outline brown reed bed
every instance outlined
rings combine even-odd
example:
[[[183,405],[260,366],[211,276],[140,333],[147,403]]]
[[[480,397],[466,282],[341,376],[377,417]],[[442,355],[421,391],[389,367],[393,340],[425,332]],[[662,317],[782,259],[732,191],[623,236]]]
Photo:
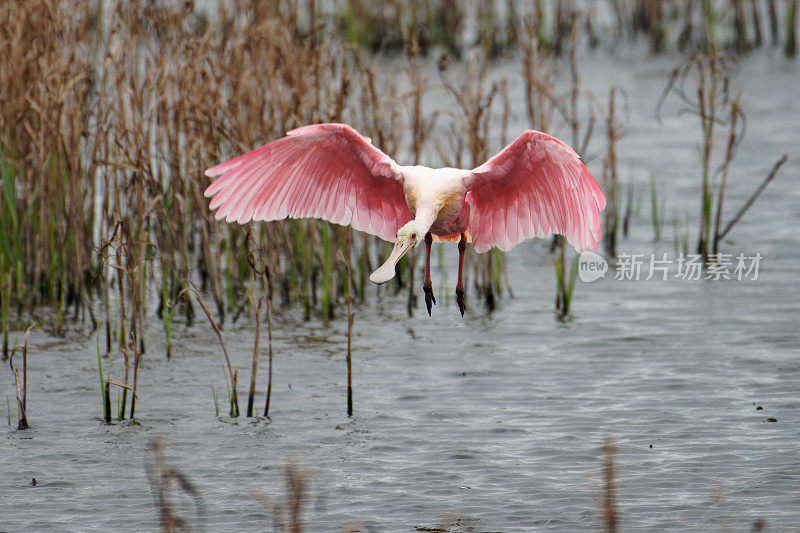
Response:
[[[221,3],[213,20],[181,3],[130,1],[113,6],[87,0],[52,2],[40,0],[21,5],[6,2],[0,9],[0,44],[9,52],[0,59],[0,169],[3,178],[0,283],[4,352],[8,354],[8,333],[12,310],[32,312],[39,305],[53,306],[58,312],[55,329],[62,329],[66,312],[96,320],[92,298],[102,296],[107,351],[118,345],[136,376],[136,361],[145,352],[144,333],[148,291],[158,288],[158,313],[164,323],[168,354],[175,311],[192,322],[195,310],[183,291],[193,279],[212,298],[218,318],[237,317],[248,307],[247,289],[261,276],[248,267],[247,228],[217,223],[209,215],[202,191],[208,183],[201,170],[213,163],[282,135],[287,130],[306,123],[346,120],[370,134],[389,152],[407,141],[396,134],[405,100],[375,80],[374,70],[332,35],[304,32],[285,6],[264,8],[245,2]],[[263,267],[270,291],[274,285],[284,304],[302,303],[307,316],[319,312],[328,319],[346,298],[346,272],[335,259],[335,250],[350,240],[359,299],[366,296],[365,276],[383,250],[376,238],[351,238],[350,229],[306,220],[259,225],[254,231],[264,243]],[[417,159],[423,148],[421,100],[426,92],[421,88],[408,98],[415,110],[412,143]],[[371,104],[370,114],[360,114],[364,100]]]
[[[404,35],[417,34],[421,51],[439,48],[458,58],[472,46],[481,46],[491,58],[523,45],[524,20],[533,20],[535,36],[542,46],[559,55],[568,53],[572,17],[578,16],[587,46],[613,48],[643,41],[652,53],[728,51],[743,54],[762,47],[780,48],[786,57],[795,57],[797,46],[798,0],[738,0],[727,2],[704,0],[663,0],[580,2],[565,0],[532,0],[528,2],[439,0],[412,2],[348,0],[333,4],[332,13],[337,20],[337,30],[350,42],[363,49],[400,51],[404,46]]]

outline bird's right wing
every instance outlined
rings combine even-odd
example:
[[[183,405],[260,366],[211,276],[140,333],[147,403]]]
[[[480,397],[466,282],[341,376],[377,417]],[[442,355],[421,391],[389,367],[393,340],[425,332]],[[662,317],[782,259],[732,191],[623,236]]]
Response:
[[[242,224],[254,220],[270,221],[288,218],[319,218],[378,236],[394,243],[397,230],[412,218],[406,203],[403,187],[403,177],[397,164],[387,155],[372,145],[368,139],[346,124],[327,123],[301,127],[288,132],[286,136],[206,170],[205,175],[218,178],[205,190],[205,196],[211,198],[210,209],[217,209],[216,218]]]
[[[528,130],[484,164],[474,169],[465,181],[470,212],[468,230],[472,237],[474,249],[480,253],[496,245],[505,252],[523,240],[532,236],[543,237],[550,233],[563,234],[578,251],[595,249],[602,235],[600,212],[607,204],[602,190],[583,164],[577,153],[564,143],[542,132]]]

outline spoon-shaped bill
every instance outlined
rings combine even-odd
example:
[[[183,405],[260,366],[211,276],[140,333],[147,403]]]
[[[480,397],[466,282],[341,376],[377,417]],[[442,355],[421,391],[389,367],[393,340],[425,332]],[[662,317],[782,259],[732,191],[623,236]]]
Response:
[[[395,270],[397,262],[401,259],[404,254],[413,247],[414,241],[407,238],[398,239],[385,263],[370,275],[370,281],[377,284],[382,284],[392,279],[395,275]]]

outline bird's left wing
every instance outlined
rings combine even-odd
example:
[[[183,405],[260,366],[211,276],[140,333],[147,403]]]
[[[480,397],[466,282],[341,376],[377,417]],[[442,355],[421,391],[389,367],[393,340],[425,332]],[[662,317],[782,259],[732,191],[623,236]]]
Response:
[[[319,218],[367,232],[388,241],[395,242],[397,230],[411,219],[403,189],[403,177],[397,164],[387,155],[372,145],[368,139],[346,124],[329,123],[306,126],[289,131],[286,136],[206,170],[205,175],[218,178],[205,190],[205,197],[212,197],[209,208],[217,209],[216,218],[245,223],[254,220],[270,221],[288,218]]]
[[[602,190],[583,164],[575,151],[560,141],[542,132],[528,130],[500,152],[472,172],[465,180],[470,213],[468,229],[475,249],[480,254],[495,245],[506,252],[523,240],[532,236],[543,237],[550,233],[562,234],[579,251],[595,249],[602,235],[600,213],[606,203]]]

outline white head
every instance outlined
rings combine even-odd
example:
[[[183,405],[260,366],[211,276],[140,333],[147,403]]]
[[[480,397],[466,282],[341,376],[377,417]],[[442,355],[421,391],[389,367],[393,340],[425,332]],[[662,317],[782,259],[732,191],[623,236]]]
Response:
[[[392,279],[395,275],[395,268],[398,261],[411,249],[423,241],[424,237],[424,232],[420,229],[417,221],[413,220],[402,227],[397,231],[397,239],[391,252],[384,264],[371,274],[370,279],[373,283],[381,284]]]

